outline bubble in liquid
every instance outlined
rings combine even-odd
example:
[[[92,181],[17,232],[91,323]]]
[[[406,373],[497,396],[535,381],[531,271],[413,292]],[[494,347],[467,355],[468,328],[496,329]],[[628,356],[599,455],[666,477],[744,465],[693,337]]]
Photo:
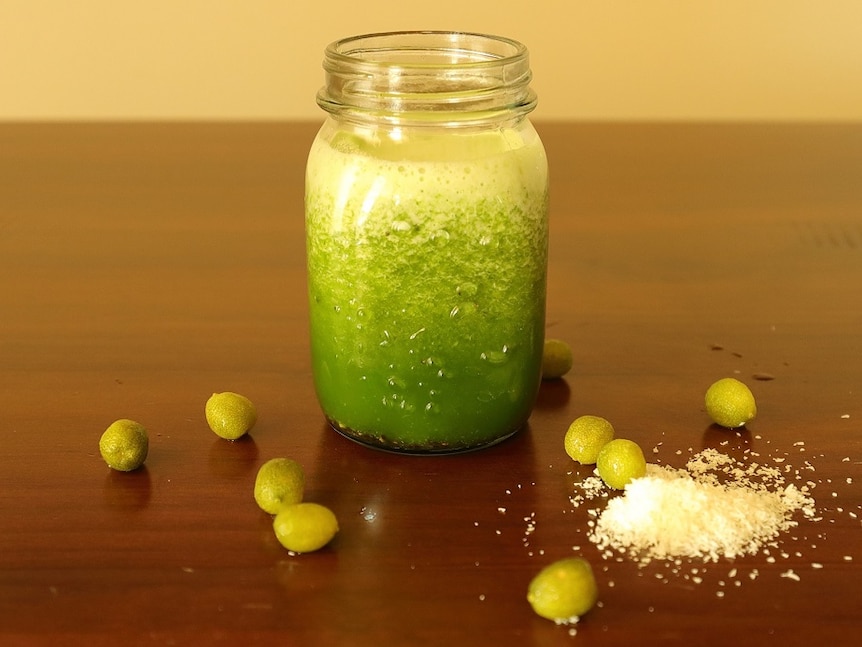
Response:
[[[456,321],[474,314],[477,310],[476,304],[472,302],[464,302],[457,304],[451,309],[449,314],[450,318]]]
[[[470,297],[475,296],[478,291],[478,287],[475,283],[469,282],[464,282],[455,287],[456,292],[459,296]]]
[[[424,410],[426,414],[434,415],[438,415],[442,412],[440,405],[429,401],[424,405]]]
[[[436,242],[445,243],[449,241],[450,237],[449,231],[445,229],[441,229],[431,234],[431,240]]]
[[[399,389],[405,389],[407,385],[404,381],[399,378],[395,376],[390,376],[387,380],[387,384],[391,387]],[[398,398],[397,394],[394,394],[393,397]]]

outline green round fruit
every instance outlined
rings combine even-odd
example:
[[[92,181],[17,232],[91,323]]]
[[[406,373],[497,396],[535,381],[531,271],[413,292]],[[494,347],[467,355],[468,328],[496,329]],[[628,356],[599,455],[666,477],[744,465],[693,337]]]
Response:
[[[570,346],[564,341],[557,339],[546,339],[544,343],[542,361],[542,379],[548,380],[555,379],[559,379],[571,370],[573,363],[573,356]]]
[[[614,429],[610,422],[602,417],[590,415],[584,415],[572,422],[567,431],[564,440],[565,452],[574,460],[584,465],[595,464],[599,451],[614,438]]]
[[[257,419],[257,414],[255,406],[249,399],[242,395],[232,392],[224,392],[222,393],[213,393],[205,405],[205,414],[207,422],[212,431],[222,438],[230,440],[235,440],[246,434],[254,425]]]
[[[723,378],[713,383],[708,389],[705,395],[705,403],[706,411],[711,420],[721,426],[731,429],[741,427],[754,419],[757,413],[756,403],[753,395],[748,386],[734,378]]]
[[[624,489],[626,485],[634,479],[642,477],[646,474],[646,463],[643,452],[637,443],[627,439],[614,439],[606,444],[599,452],[596,462],[597,471],[602,480],[610,487],[616,489]]]
[[[288,550],[297,553],[313,552],[322,548],[331,541],[339,529],[337,520],[333,512],[328,508],[319,504],[308,502],[304,502],[284,507],[277,513],[273,522],[273,528],[279,542]]]
[[[100,454],[110,468],[120,471],[131,471],[137,469],[143,465],[148,455],[148,437],[147,430],[137,422],[126,419],[121,419],[112,423],[103,433],[100,438],[99,445]]]
[[[256,502],[261,509],[271,514],[276,514],[285,506],[299,503],[303,500],[305,478],[303,468],[295,461],[288,458],[273,458],[262,465],[257,472],[254,487],[254,497]]]
[[[590,565],[585,559],[572,557],[554,562],[543,568],[529,583],[527,600],[538,615],[558,623],[575,623],[594,606],[598,598],[598,588]]]

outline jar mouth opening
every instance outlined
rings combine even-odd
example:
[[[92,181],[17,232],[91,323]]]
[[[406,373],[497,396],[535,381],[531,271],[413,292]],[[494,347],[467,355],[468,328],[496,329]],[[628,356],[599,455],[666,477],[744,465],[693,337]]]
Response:
[[[326,75],[326,84],[317,95],[318,104],[328,112],[360,119],[375,117],[403,122],[412,120],[437,122],[447,119],[463,122],[478,119],[488,120],[493,112],[519,117],[535,108],[536,97],[529,85],[532,78],[527,47],[515,40],[498,36],[469,32],[429,31],[400,31],[375,33],[349,37],[331,43],[325,48],[323,65]]]
[[[425,31],[403,31],[399,32],[382,32],[348,37],[332,43],[326,47],[327,62],[338,60],[349,65],[366,66],[370,69],[389,68],[395,67],[420,69],[453,67],[464,68],[496,67],[502,63],[509,64],[528,57],[527,48],[519,42],[505,37],[471,32]]]

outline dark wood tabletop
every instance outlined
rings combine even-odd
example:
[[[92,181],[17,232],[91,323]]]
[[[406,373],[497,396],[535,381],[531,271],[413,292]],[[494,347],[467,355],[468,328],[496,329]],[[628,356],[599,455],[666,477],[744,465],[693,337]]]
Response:
[[[316,124],[21,123],[0,125],[0,639],[3,645],[735,645],[857,645],[862,636],[862,125],[538,123],[551,167],[551,233],[546,334],[572,344],[575,367],[563,380],[543,383],[528,428],[498,446],[457,456],[399,456],[359,446],[328,429],[317,404],[310,374],[304,255],[303,172]],[[637,563],[625,556],[607,557],[588,539],[589,523],[606,499],[573,506],[576,485],[593,472],[567,458],[562,440],[570,421],[584,413],[605,416],[622,435],[641,444],[649,461],[678,467],[704,447],[784,467],[810,485],[818,519],[803,518],[762,551],[732,560]],[[294,556],[281,547],[252,495],[256,469],[277,455],[295,458],[306,470],[306,498],[331,507],[341,530],[326,549]],[[572,628],[536,616],[525,599],[528,582],[543,565],[572,554],[589,559],[597,576],[600,603]],[[758,418],[735,433],[710,425],[702,402],[708,384],[727,375],[746,381],[758,400]],[[146,467],[131,473],[111,472],[99,456],[98,437],[115,418],[134,418],[151,433]],[[214,391],[239,391],[257,404],[259,419],[248,439],[221,441],[207,428],[203,405]]]

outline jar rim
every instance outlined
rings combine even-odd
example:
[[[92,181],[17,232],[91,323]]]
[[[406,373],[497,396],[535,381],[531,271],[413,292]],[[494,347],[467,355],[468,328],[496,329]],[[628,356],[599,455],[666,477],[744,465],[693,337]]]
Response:
[[[352,36],[332,42],[325,48],[323,65],[327,81],[318,94],[318,104],[327,112],[360,120],[381,119],[403,123],[413,121],[438,123],[443,120],[465,123],[523,116],[535,108],[536,96],[529,86],[532,77],[527,46],[511,38],[474,32],[425,30],[381,32]]]
[[[424,68],[445,66],[438,62],[421,62],[406,60],[371,59],[360,55],[372,52],[390,52],[428,50],[459,52],[475,56],[475,60],[460,60],[449,63],[461,67],[497,67],[503,62],[513,62],[528,58],[529,54],[525,45],[511,38],[478,32],[433,30],[407,30],[402,31],[378,32],[351,36],[334,41],[327,46],[325,52],[327,58],[323,65],[337,61],[371,65],[375,67],[411,67]],[[500,48],[494,52],[490,46]],[[483,49],[476,49],[480,45],[485,45]],[[464,49],[472,44],[472,48]]]

